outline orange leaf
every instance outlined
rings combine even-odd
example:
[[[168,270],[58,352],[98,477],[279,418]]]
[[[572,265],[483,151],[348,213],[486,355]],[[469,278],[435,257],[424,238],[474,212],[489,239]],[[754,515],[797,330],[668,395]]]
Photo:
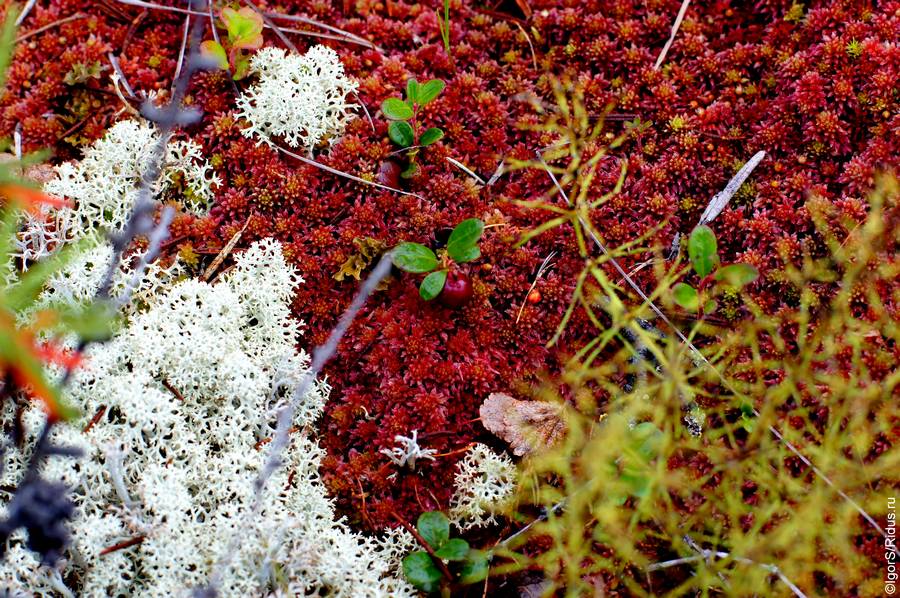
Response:
[[[38,208],[44,205],[59,208],[67,207],[72,204],[66,200],[44,193],[43,191],[26,186],[13,183],[0,184],[0,196],[3,196],[17,204],[21,207],[34,213],[38,213]]]

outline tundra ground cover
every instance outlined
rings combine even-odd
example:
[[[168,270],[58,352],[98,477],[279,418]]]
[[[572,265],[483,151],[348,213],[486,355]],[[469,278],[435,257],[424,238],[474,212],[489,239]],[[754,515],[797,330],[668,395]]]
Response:
[[[332,392],[313,428],[324,451],[317,474],[338,515],[359,533],[376,534],[431,511],[472,512],[487,528],[461,523],[472,545],[488,548],[537,515],[584,473],[535,460],[523,462],[522,520],[504,520],[460,498],[478,485],[470,455],[485,444],[502,453],[505,445],[486,430],[479,408],[491,392],[535,400],[552,393],[586,417],[566,429],[589,431],[609,413],[608,449],[628,446],[627,420],[612,418],[620,404],[634,421],[652,422],[668,441],[652,453],[653,476],[597,474],[603,497],[565,511],[569,530],[633,515],[624,545],[610,542],[611,531],[565,542],[551,525],[522,549],[554,590],[587,591],[578,584],[626,593],[687,592],[687,568],[661,584],[633,569],[685,555],[691,548],[674,530],[693,530],[692,543],[767,564],[785,559],[783,519],[809,523],[830,498],[847,504],[790,452],[773,454],[775,477],[753,467],[737,475],[725,465],[754,459],[771,424],[842,480],[869,512],[895,482],[896,417],[896,190],[875,177],[897,167],[900,3],[709,2],[691,4],[663,61],[656,66],[681,2],[450,2],[446,19],[443,2],[284,2],[253,5],[214,7],[215,36],[203,11],[186,21],[183,5],[55,1],[34,3],[22,23],[0,107],[0,132],[30,150],[52,148],[58,176],[44,187],[73,201],[77,234],[123,225],[130,210],[127,187],[139,181],[141,159],[130,149],[127,177],[111,162],[92,179],[90,157],[128,126],[149,145],[153,132],[135,116],[144,96],[161,105],[172,97],[189,25],[203,19],[205,41],[220,40],[227,68],[195,74],[183,102],[202,111],[200,121],[178,128],[173,144],[183,162],[155,191],[161,202],[177,209],[158,263],[179,278],[200,279],[236,236],[235,256],[264,239],[276,239],[284,259],[304,280],[289,295],[293,322],[304,322],[300,347],[322,346],[370,269],[389,248],[415,241],[441,258],[458,223],[477,218],[485,225],[477,259],[453,263],[472,289],[461,305],[422,301],[419,277],[396,270],[366,302],[324,373]],[[850,509],[800,542],[798,571],[783,567],[808,593],[866,594],[881,562],[877,534]],[[666,256],[686,243],[708,202],[758,150],[767,154],[712,224],[721,263],[748,265],[759,275],[743,289],[726,288],[704,316],[665,299],[678,282],[703,290],[703,276],[680,275]],[[593,231],[624,269],[727,377],[725,383],[682,354],[663,321],[653,323],[666,337],[625,325],[654,316],[606,257],[590,245]],[[409,80],[444,82],[444,90],[409,118],[378,112],[390,98],[410,98]],[[860,248],[855,229],[866,230],[871,278],[853,271],[845,246]],[[530,577],[509,564],[495,588],[525,587]],[[770,590],[770,570],[746,576],[748,593]],[[594,447],[573,432],[562,445],[567,458]],[[822,494],[817,500],[795,501],[794,475]],[[398,148],[396,123],[409,120],[418,130]],[[854,547],[846,562],[834,563],[835,537]],[[649,356],[670,377],[664,382],[640,368]],[[630,396],[656,396],[658,411],[631,404]],[[690,584],[725,584],[714,567]],[[716,482],[724,491],[712,501],[697,495]],[[692,528],[706,516],[721,523],[716,530]],[[684,467],[700,473],[694,482],[676,477]],[[444,134],[428,144],[421,140],[431,126]],[[257,24],[238,34],[228,28],[236,22]],[[872,466],[845,475],[854,459]],[[833,342],[815,336],[819,330],[833,330]],[[226,255],[226,271],[241,258]]]

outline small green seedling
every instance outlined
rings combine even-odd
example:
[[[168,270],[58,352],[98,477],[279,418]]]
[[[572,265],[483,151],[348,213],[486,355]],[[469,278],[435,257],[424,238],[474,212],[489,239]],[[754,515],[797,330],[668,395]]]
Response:
[[[488,576],[489,570],[488,556],[485,552],[470,548],[468,543],[462,538],[450,538],[450,525],[446,516],[438,511],[424,512],[418,519],[417,526],[420,542],[426,543],[425,550],[412,552],[403,559],[402,564],[405,577],[415,587],[425,592],[431,593],[439,591],[449,597],[452,584],[469,585],[482,581]]]
[[[720,259],[717,252],[717,243],[714,232],[706,225],[700,225],[693,230],[688,243],[688,254],[694,270],[701,279],[698,290],[685,283],[678,283],[673,288],[673,300],[687,311],[709,314],[715,311],[718,304],[715,298],[716,294],[725,288],[740,288],[755,281],[759,274],[756,268],[748,264],[738,263],[720,266]]]
[[[457,225],[450,235],[447,245],[440,258],[429,248],[419,243],[405,242],[396,247],[393,254],[393,264],[402,270],[412,273],[428,273],[420,285],[419,292],[422,299],[429,301],[441,295],[444,302],[453,307],[457,307],[467,301],[472,295],[471,283],[465,274],[451,266],[468,262],[479,258],[482,254],[478,245],[484,230],[484,223],[478,219],[467,219]]]
[[[231,71],[234,80],[239,80],[248,75],[251,52],[260,48],[263,43],[263,30],[264,22],[261,15],[250,7],[244,7],[239,10],[226,7],[222,9],[220,16],[227,33],[227,39],[224,46],[218,42],[213,40],[204,41],[201,45],[201,52],[204,57],[212,59],[219,68]]]
[[[388,98],[382,104],[382,112],[391,122],[389,126],[388,133],[392,141],[403,148],[408,149],[408,155],[410,160],[409,167],[400,175],[407,179],[415,174],[418,168],[415,159],[419,149],[430,145],[440,140],[445,135],[441,129],[434,127],[429,128],[422,131],[418,122],[418,117],[420,109],[436,99],[445,88],[445,83],[437,78],[420,85],[415,79],[410,79],[407,83],[406,94],[406,101],[399,98]]]

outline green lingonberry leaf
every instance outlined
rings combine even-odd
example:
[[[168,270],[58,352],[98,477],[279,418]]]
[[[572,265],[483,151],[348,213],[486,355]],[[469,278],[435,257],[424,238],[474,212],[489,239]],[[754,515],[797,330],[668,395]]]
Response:
[[[418,99],[420,87],[416,79],[412,78],[408,80],[407,85],[406,91],[407,101],[411,103],[420,103]]]
[[[707,225],[700,225],[693,230],[689,239],[688,246],[688,251],[691,262],[698,275],[703,278],[710,274],[719,263],[719,258],[717,252],[717,244],[715,236],[712,230]]]
[[[419,141],[419,145],[428,146],[438,141],[443,138],[444,134],[442,130],[438,128],[429,128],[421,135]]]
[[[229,66],[228,58],[225,49],[217,42],[213,40],[208,40],[201,43],[201,55],[206,59],[215,64],[216,68],[223,70],[228,70]]]
[[[476,246],[482,235],[484,230],[484,223],[479,219],[466,219],[455,227],[449,238],[447,246],[447,250],[450,257],[456,262],[461,263],[475,259],[472,255],[471,249]]]
[[[718,302],[714,299],[710,299],[704,304],[703,310],[705,314],[710,314],[714,312],[718,306]]]
[[[436,566],[430,556],[425,551],[416,551],[406,556],[402,562],[402,566],[406,579],[415,587],[425,592],[433,592],[438,589],[442,576],[441,572]]]
[[[676,303],[683,308],[691,312],[696,312],[699,307],[699,296],[696,290],[692,287],[684,283],[678,283],[673,288],[673,297]]]
[[[436,98],[445,89],[445,84],[442,80],[434,79],[420,86],[418,93],[418,103],[423,106],[428,104]]]
[[[470,550],[469,545],[466,541],[460,538],[452,538],[439,549],[434,552],[441,559],[452,561],[459,561],[466,558]]]
[[[415,140],[413,129],[409,123],[402,121],[393,121],[389,126],[389,136],[393,142],[402,147],[409,147],[413,145]]]
[[[382,113],[389,119],[397,121],[403,121],[411,119],[415,114],[409,104],[398,98],[387,98],[382,104]]]
[[[429,301],[437,297],[443,289],[448,275],[447,270],[440,270],[431,273],[425,277],[420,285],[419,290],[420,297],[425,300]]]
[[[264,23],[262,16],[250,7],[243,7],[238,10],[226,7],[222,9],[221,16],[226,28],[230,47],[234,49],[257,49],[261,47],[263,42],[262,34]]]
[[[435,550],[441,548],[449,539],[450,530],[449,521],[445,515],[439,511],[429,511],[421,514],[417,521],[417,528],[419,533],[426,542]]]
[[[453,261],[459,263],[466,263],[478,259],[481,255],[480,249],[477,245],[461,250],[457,251]]]
[[[489,570],[489,564],[487,555],[482,551],[472,549],[467,555],[460,572],[459,580],[461,584],[468,585],[483,581],[488,576]]]
[[[430,272],[438,266],[438,261],[437,257],[432,250],[422,244],[406,242],[399,245],[394,250],[392,259],[395,266],[405,271],[413,273],[421,273]]]
[[[759,274],[758,270],[750,264],[737,263],[724,266],[716,271],[714,278],[718,281],[723,281],[728,284],[735,287],[742,287],[754,281],[758,278]]]

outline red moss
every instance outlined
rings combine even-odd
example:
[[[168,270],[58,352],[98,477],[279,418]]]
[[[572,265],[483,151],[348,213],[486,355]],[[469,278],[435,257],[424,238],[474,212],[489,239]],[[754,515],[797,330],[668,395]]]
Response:
[[[662,224],[653,240],[667,247],[676,232],[690,230],[708,200],[756,150],[769,152],[745,189],[714,223],[724,260],[752,263],[763,275],[753,288],[761,305],[773,312],[792,305],[776,275],[785,254],[795,258],[813,226],[803,203],[810,188],[858,221],[866,210],[860,199],[879,169],[898,167],[900,123],[896,87],[900,66],[900,1],[882,3],[877,9],[838,2],[815,2],[803,20],[785,20],[792,3],[783,1],[693,3],[661,70],[653,67],[680,1],[530,1],[534,14],[522,31],[510,21],[480,12],[472,2],[453,4],[451,57],[442,46],[432,6],[402,2],[308,2],[296,0],[278,5],[362,35],[385,48],[385,54],[353,45],[335,44],[375,122],[375,130],[361,117],[333,147],[319,152],[316,159],[354,175],[373,179],[393,148],[377,108],[384,98],[400,94],[408,77],[445,79],[447,90],[420,117],[425,126],[441,126],[447,137],[419,154],[421,172],[406,185],[423,200],[359,185],[288,158],[241,135],[233,115],[234,91],[224,74],[199,75],[191,89],[192,102],[207,111],[202,123],[186,133],[202,144],[223,181],[208,217],[178,220],[173,234],[199,251],[216,252],[250,220],[240,245],[268,235],[278,238],[306,281],[297,292],[293,308],[307,324],[305,345],[321,344],[358,287],[354,280],[336,281],[331,277],[357,249],[354,240],[372,237],[390,246],[404,239],[439,246],[438,236],[465,218],[480,217],[501,226],[489,229],[471,274],[476,297],[460,311],[420,301],[413,276],[399,274],[369,301],[326,373],[334,389],[320,432],[329,454],[321,472],[339,507],[357,523],[378,528],[389,523],[394,508],[412,521],[422,509],[447,509],[457,455],[419,463],[416,473],[399,471],[378,451],[394,445],[393,436],[418,430],[422,445],[446,453],[486,435],[474,418],[487,393],[535,385],[540,372],[557,373],[561,358],[591,335],[591,323],[577,314],[557,349],[544,348],[562,316],[581,265],[569,230],[553,231],[517,250],[510,243],[545,217],[506,201],[541,197],[551,186],[543,172],[525,171],[506,175],[488,191],[446,160],[450,156],[488,179],[503,158],[532,159],[534,151],[555,141],[524,128],[543,119],[523,98],[533,93],[551,107],[549,71],[578,82],[594,116],[610,105],[653,125],[619,150],[630,166],[624,193],[591,215],[611,246],[626,242]],[[97,138],[122,106],[109,83],[109,72],[76,88],[93,102],[86,111],[68,104],[75,90],[61,82],[74,64],[100,62],[129,42],[119,62],[136,91],[167,90],[174,72],[182,18],[164,11],[142,12],[124,5],[53,0],[48,8],[35,7],[24,26],[24,33],[81,10],[90,16],[32,37],[18,49],[6,94],[0,100],[0,134],[8,135],[21,123],[27,147],[56,146],[66,158],[74,153],[57,139],[79,118],[87,119],[79,134],[86,140]],[[541,299],[519,312],[540,262],[552,251],[559,252],[552,270],[537,286]],[[599,171],[595,189],[602,193],[614,184],[619,166],[612,160]],[[641,284],[652,285],[652,268],[639,273]],[[318,40],[291,35],[301,49]],[[341,4],[356,6],[344,15]],[[684,464],[696,467],[698,455]]]

